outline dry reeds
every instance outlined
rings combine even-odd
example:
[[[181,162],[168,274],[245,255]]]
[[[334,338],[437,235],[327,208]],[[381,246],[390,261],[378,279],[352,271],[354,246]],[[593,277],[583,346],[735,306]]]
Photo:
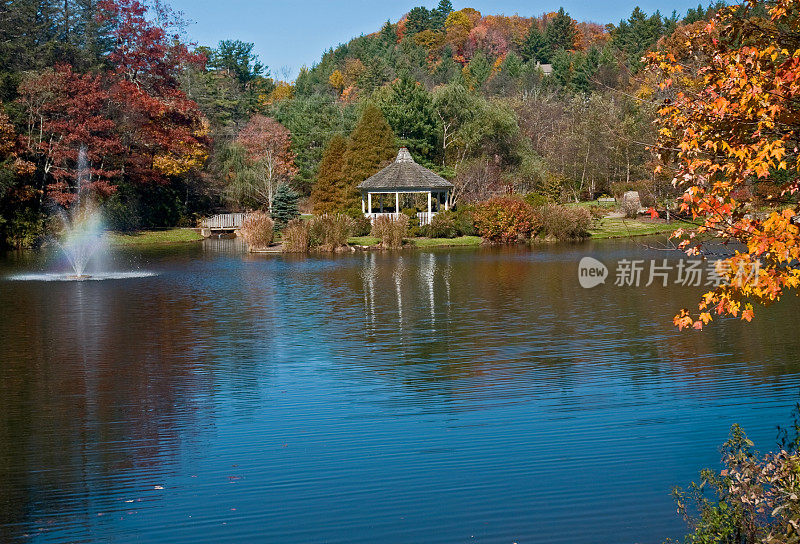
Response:
[[[409,220],[408,215],[400,214],[394,217],[386,215],[376,217],[373,222],[371,232],[371,236],[381,239],[381,245],[386,248],[398,248],[402,246],[403,238],[407,233]]]
[[[310,246],[315,249],[322,251],[334,251],[339,248],[347,245],[347,240],[352,230],[352,219],[342,214],[325,214],[312,218],[309,222],[309,230]]]
[[[260,211],[256,211],[247,214],[243,222],[241,229],[241,233],[250,250],[262,250],[268,248],[273,241],[274,229],[274,222],[266,212]]]
[[[282,239],[283,243],[282,252],[301,253],[308,252],[310,245],[309,227],[308,222],[298,219],[294,219],[289,221],[282,233]]]

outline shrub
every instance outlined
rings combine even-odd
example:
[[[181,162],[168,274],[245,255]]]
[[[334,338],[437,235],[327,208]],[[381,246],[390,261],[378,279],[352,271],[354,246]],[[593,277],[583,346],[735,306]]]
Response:
[[[581,238],[587,236],[592,220],[592,216],[590,212],[584,208],[575,206],[566,206],[551,204],[535,209],[535,214],[541,227],[541,232],[546,236],[562,240],[567,239]]]
[[[282,234],[283,245],[282,252],[303,253],[308,252],[310,246],[309,223],[300,219],[294,219],[289,221]]]
[[[422,228],[422,235],[433,238],[454,238],[460,235],[456,220],[456,213],[449,211],[441,211],[433,216],[430,223]]]
[[[402,209],[402,214],[408,217],[408,224],[409,234],[416,231],[417,235],[419,235],[420,229],[420,223],[419,218],[417,214],[418,212],[416,208],[411,207]]]
[[[274,223],[268,214],[262,211],[256,211],[247,214],[243,222],[241,229],[241,234],[251,250],[257,250],[266,248],[272,243],[274,231]]]
[[[381,245],[386,248],[398,248],[402,246],[403,238],[408,231],[408,225],[409,221],[408,216],[403,213],[395,217],[389,216],[380,216],[374,219],[372,226],[371,236],[381,239]]]
[[[46,220],[44,215],[30,208],[25,208],[17,210],[13,217],[5,226],[8,245],[15,248],[29,248],[34,247],[40,243],[45,235],[47,230]],[[0,241],[0,246],[2,246],[2,241]]]
[[[313,217],[308,223],[309,243],[310,247],[324,251],[333,251],[340,247],[346,246],[348,237],[352,229],[352,219],[342,214],[323,214],[325,215]]]
[[[426,236],[425,232],[424,227],[418,226],[413,226],[408,228],[407,236],[412,238]]]
[[[103,206],[104,218],[106,224],[111,230],[122,231],[134,231],[140,226],[140,220],[138,212],[138,202],[131,200],[124,200],[119,191],[110,196],[105,202]]]
[[[678,511],[685,519],[692,531],[683,541],[694,543],[789,544],[798,543],[798,520],[800,516],[800,501],[796,500],[800,492],[800,456],[797,451],[796,443],[782,444],[780,451],[762,455],[753,450],[753,443],[738,425],[732,425],[728,441],[721,448],[723,469],[719,472],[707,468],[700,471],[700,483],[692,482],[686,489],[674,488],[673,494],[678,506]]]
[[[350,208],[344,213],[351,219],[350,228],[350,236],[368,236],[371,230],[371,221],[357,208]]]
[[[588,210],[593,220],[594,219],[600,219],[606,216],[610,212],[609,207],[601,205],[594,204],[587,207]]]
[[[524,195],[524,201],[530,205],[535,208],[546,205],[549,201],[546,196],[536,192],[532,192]]]
[[[493,242],[512,243],[528,238],[536,231],[536,223],[532,207],[521,199],[509,197],[496,197],[477,204],[474,214],[475,225],[479,234],[485,239]]]
[[[475,224],[475,220],[474,216],[475,208],[474,206],[461,206],[455,212],[455,217],[456,227],[460,235],[473,236],[478,234]]]

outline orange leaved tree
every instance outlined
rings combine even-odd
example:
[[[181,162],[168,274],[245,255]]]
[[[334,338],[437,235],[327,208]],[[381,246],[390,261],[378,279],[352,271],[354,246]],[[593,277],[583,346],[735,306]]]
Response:
[[[798,156],[800,132],[800,3],[796,0],[771,0],[766,3],[752,1],[720,10],[713,20],[684,42],[691,50],[680,53],[661,51],[649,55],[649,68],[655,72],[666,97],[659,111],[659,149],[663,159],[674,160],[677,167],[674,183],[684,188],[681,206],[701,223],[697,229],[678,229],[675,234],[689,255],[702,252],[702,239],[712,235],[736,248],[734,255],[716,262],[716,271],[725,281],[700,299],[698,311],[682,310],[674,319],[676,326],[700,329],[716,315],[738,317],[749,322],[753,316],[753,304],[769,304],[800,285],[800,235],[797,196],[800,167]]]

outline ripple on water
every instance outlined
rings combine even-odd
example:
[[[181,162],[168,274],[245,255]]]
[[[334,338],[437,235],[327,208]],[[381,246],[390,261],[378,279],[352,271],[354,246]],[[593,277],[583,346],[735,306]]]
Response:
[[[800,386],[796,301],[785,301],[763,312],[745,329],[738,322],[722,322],[702,333],[678,334],[670,324],[676,308],[694,304],[700,292],[655,288],[628,290],[608,285],[585,291],[576,284],[577,263],[586,253],[601,258],[648,258],[637,244],[551,246],[545,251],[464,250],[433,252],[381,252],[332,257],[253,256],[217,241],[196,248],[143,255],[107,268],[148,269],[112,279],[157,276],[150,280],[100,283],[89,289],[67,288],[64,276],[3,269],[0,276],[43,283],[3,282],[0,291],[0,543],[28,537],[39,543],[88,542],[487,542],[609,543],[660,542],[685,530],[669,494],[671,486],[690,482],[701,468],[719,463],[718,447],[733,422],[741,423],[763,452],[774,444],[775,424],[785,423]]]
[[[142,271],[130,271],[126,272],[104,272],[79,275],[64,273],[31,273],[11,275],[7,277],[8,280],[17,281],[62,282],[102,281],[105,280],[118,280],[142,278],[155,276],[156,272]]]

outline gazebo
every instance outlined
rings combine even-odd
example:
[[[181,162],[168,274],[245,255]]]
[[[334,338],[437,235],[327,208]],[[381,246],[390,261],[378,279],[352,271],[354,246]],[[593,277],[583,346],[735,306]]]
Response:
[[[361,192],[362,200],[362,212],[371,220],[381,215],[394,216],[400,213],[400,194],[417,193],[427,193],[427,212],[418,213],[421,226],[429,223],[434,214],[442,209],[449,210],[449,194],[453,184],[426,168],[416,163],[413,159],[407,148],[403,147],[399,151],[396,159],[393,163],[362,182],[358,187]],[[384,196],[388,195],[394,194],[394,201],[393,212],[384,212]],[[378,195],[378,206],[379,212],[375,212],[373,205],[373,195]]]

